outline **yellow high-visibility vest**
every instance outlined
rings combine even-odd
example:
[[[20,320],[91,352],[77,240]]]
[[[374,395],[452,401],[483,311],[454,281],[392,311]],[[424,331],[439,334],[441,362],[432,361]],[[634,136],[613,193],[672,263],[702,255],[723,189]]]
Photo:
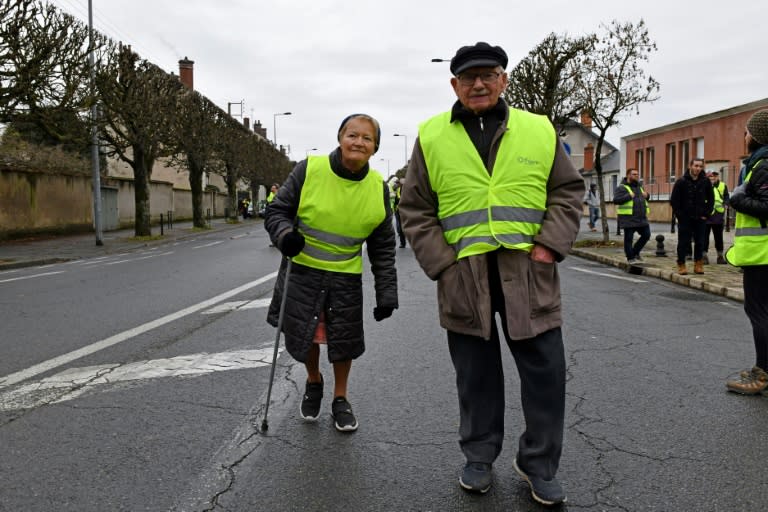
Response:
[[[737,211],[736,215],[734,239],[732,247],[726,252],[726,259],[731,265],[738,266],[768,265],[768,225],[757,218]],[[758,160],[748,172],[744,180],[745,184],[749,182],[752,172],[763,160]]]
[[[333,173],[328,156],[309,156],[307,165],[306,178],[302,189],[297,213],[299,231],[305,238],[305,247],[292,261],[309,267],[336,272],[362,274],[362,245],[371,233],[386,217],[383,188],[383,177],[376,171],[370,168],[365,178],[359,181],[344,179]]]
[[[547,192],[546,188],[556,149],[556,135],[553,127],[546,117],[510,108],[508,121],[491,174],[487,170],[461,122],[450,123],[450,111],[440,114],[424,122],[419,129],[419,139],[425,159],[432,188],[438,197],[438,217],[442,226],[446,242],[455,248],[458,259],[495,250],[502,247],[530,252],[533,246],[533,238],[540,230],[546,209]]]

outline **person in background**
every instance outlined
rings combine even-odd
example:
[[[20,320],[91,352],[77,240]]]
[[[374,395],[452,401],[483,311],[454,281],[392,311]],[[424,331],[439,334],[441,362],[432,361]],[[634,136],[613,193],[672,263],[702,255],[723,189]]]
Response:
[[[702,258],[705,265],[709,263],[708,256],[710,233],[713,235],[717,257],[716,264],[723,264],[727,263],[724,257],[724,246],[723,237],[725,217],[725,208],[729,201],[729,192],[726,184],[720,181],[719,171],[715,170],[707,172],[707,176],[712,185],[714,197],[714,204],[712,212],[706,221],[706,232]]]
[[[760,110],[751,116],[746,125],[745,141],[749,155],[744,161],[747,171],[744,182],[733,190],[730,196],[730,207],[737,211],[734,242],[726,254],[728,263],[743,268],[744,310],[752,325],[755,354],[755,364],[751,368],[741,371],[738,376],[727,380],[726,387],[729,391],[746,395],[766,394],[768,390],[768,230],[768,147],[768,110]]]
[[[352,432],[358,428],[358,421],[349,402],[347,385],[353,361],[364,353],[362,277],[363,267],[363,248],[365,244],[374,279],[375,297],[374,320],[380,321],[391,316],[398,303],[394,234],[388,188],[381,175],[369,167],[369,159],[378,149],[380,138],[379,123],[366,114],[353,114],[343,120],[337,134],[339,147],[327,156],[310,156],[297,164],[267,209],[264,224],[273,242],[285,257],[282,261],[267,318],[270,325],[277,326],[282,296],[289,281],[282,326],[286,348],[290,355],[305,365],[307,377],[300,413],[305,421],[315,421],[318,417],[323,396],[324,379],[320,371],[320,345],[326,345],[328,359],[333,366],[334,382],[331,409],[337,431]],[[290,276],[286,275],[288,257],[292,259]]]
[[[648,203],[649,195],[639,183],[639,172],[635,169],[628,169],[625,177],[614,192],[614,202],[616,206],[618,225],[624,232],[624,251],[629,265],[642,261],[641,252],[651,236],[650,225],[647,217],[649,209]],[[635,231],[639,236],[638,241],[633,244],[633,240]]]
[[[271,185],[270,191],[266,198],[266,203],[270,203],[273,201],[279,190],[279,186],[276,182]]]
[[[704,162],[702,158],[693,158],[690,162],[689,168],[683,177],[675,182],[670,197],[670,203],[678,223],[677,262],[678,274],[687,275],[686,260],[686,255],[692,240],[693,242],[694,274],[704,274],[703,264],[703,251],[706,233],[706,221],[714,207],[714,196],[712,185],[702,172],[704,168]]]
[[[578,233],[586,185],[573,166],[548,118],[508,107],[500,97],[507,84],[507,55],[501,47],[482,42],[460,48],[450,62],[451,86],[458,99],[450,111],[435,116],[420,125],[399,206],[405,234],[422,269],[430,279],[436,280],[440,323],[447,331],[448,349],[455,369],[459,403],[459,443],[466,461],[458,480],[463,490],[485,494],[492,485],[492,467],[502,449],[505,432],[505,384],[496,314],[500,315],[503,337],[517,365],[525,426],[512,467],[529,485],[533,499],[548,505],[565,502],[566,494],[556,477],[562,450],[565,407],[565,367],[558,263],[567,255]]]
[[[404,178],[396,180],[394,190],[395,194],[394,203],[394,212],[396,227],[397,234],[399,239],[399,248],[406,248],[406,239],[402,227],[401,219],[399,211],[399,205],[403,183],[406,180]]]
[[[597,184],[591,182],[589,189],[586,194],[584,200],[584,204],[588,206],[589,218],[588,224],[592,232],[596,232],[596,223],[599,218],[600,210],[600,200],[597,191]]]

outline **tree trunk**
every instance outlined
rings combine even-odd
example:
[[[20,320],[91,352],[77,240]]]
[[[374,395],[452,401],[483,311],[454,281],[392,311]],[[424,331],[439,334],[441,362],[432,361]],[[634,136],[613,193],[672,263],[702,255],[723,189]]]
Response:
[[[203,171],[201,167],[194,158],[188,157],[189,181],[191,190],[192,198],[193,227],[199,228],[203,228],[207,227],[205,217],[203,211],[203,196],[202,183]]]
[[[135,201],[135,236],[151,236],[150,188],[151,161],[147,162],[146,156],[143,148],[139,145],[133,145],[133,153],[134,157],[133,162],[134,179]]]
[[[598,181],[598,186],[600,201],[600,213],[603,238],[603,243],[608,243],[610,240],[610,231],[606,217],[605,194],[601,158],[602,147],[605,133],[601,131],[597,141],[597,144],[595,150],[595,171]]]
[[[228,169],[227,176],[225,180],[227,187],[227,192],[230,205],[230,218],[236,219],[238,214],[238,202],[236,186],[236,178],[232,177],[233,173]]]

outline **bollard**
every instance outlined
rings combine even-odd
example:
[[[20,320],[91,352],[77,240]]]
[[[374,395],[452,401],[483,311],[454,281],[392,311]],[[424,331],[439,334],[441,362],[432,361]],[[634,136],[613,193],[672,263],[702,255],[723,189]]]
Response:
[[[173,228],[172,211],[169,210],[167,213],[168,221],[168,226],[169,230]]]
[[[655,255],[658,257],[665,257],[667,256],[666,251],[664,247],[664,243],[665,237],[661,234],[660,234],[655,237],[657,244],[656,251]]]
[[[206,215],[207,221],[209,228],[212,224],[211,223],[211,210],[209,207],[206,211]],[[225,210],[226,212],[226,209]]]
[[[671,233],[675,233],[675,229],[676,221],[674,214],[673,213],[671,220]]]
[[[160,217],[160,235],[163,236],[164,234],[164,222],[163,215],[161,212]]]

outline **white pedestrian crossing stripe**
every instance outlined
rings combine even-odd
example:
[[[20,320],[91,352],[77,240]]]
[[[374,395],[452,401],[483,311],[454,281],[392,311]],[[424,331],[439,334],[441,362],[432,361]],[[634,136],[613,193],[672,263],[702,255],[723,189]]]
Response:
[[[212,308],[202,311],[201,314],[212,314],[223,313],[236,310],[242,310],[262,308],[268,307],[272,299],[257,299],[259,300],[247,301],[235,301],[222,303]]]
[[[203,353],[123,364],[117,363],[69,369],[35,382],[23,385],[0,394],[0,411],[6,411],[35,408],[42,405],[67,401],[104,386],[118,382],[144,380],[167,377],[194,377],[220,371],[254,368],[270,365],[273,356],[274,346],[253,350],[244,350],[218,353],[214,354]]]

